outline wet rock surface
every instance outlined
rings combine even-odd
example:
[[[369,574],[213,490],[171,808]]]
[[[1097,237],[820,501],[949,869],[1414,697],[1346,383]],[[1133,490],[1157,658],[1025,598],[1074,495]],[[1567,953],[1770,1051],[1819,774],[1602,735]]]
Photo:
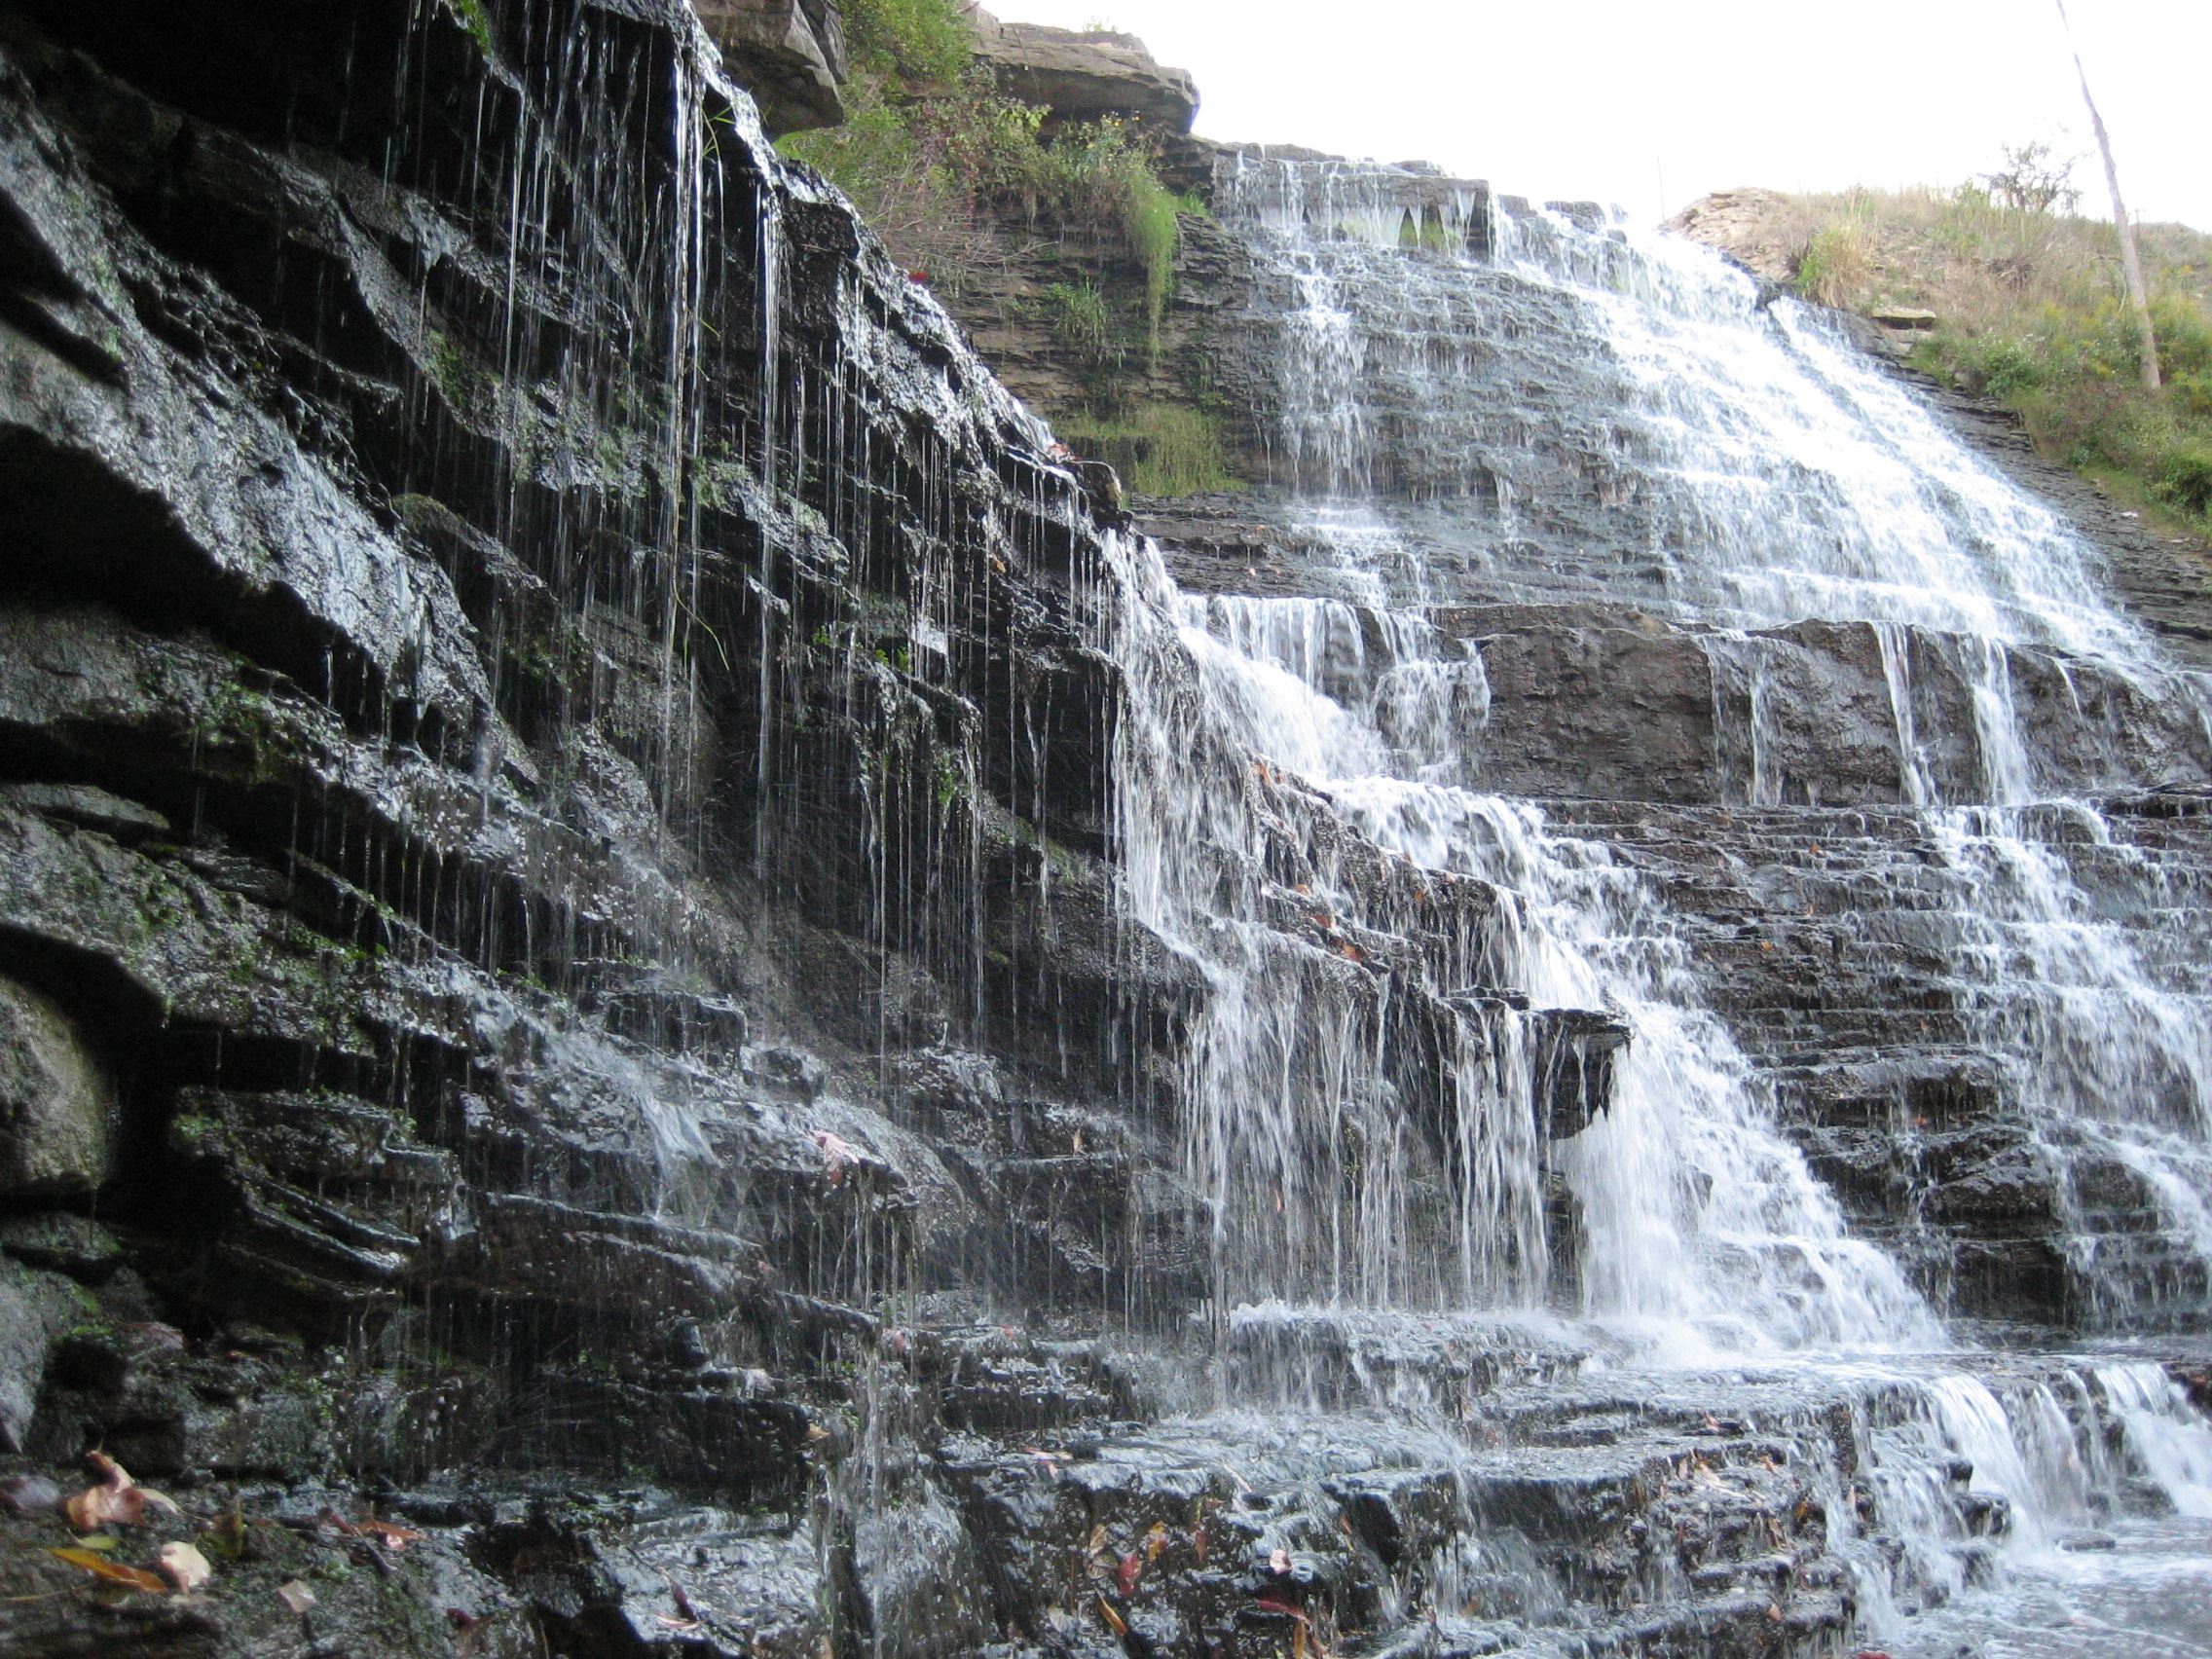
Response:
[[[737,11],[661,1],[81,7],[0,6],[0,1646],[27,1655],[742,1655],[1828,1654],[1843,1645],[1867,1582],[1934,1598],[1985,1554],[2005,1502],[1951,1467],[1910,1502],[1861,1478],[1872,1435],[1906,1431],[1927,1397],[1900,1382],[1613,1371],[1630,1358],[1539,1319],[1228,1313],[1212,1221],[1185,1158],[1182,1056],[1212,984],[1119,903],[1110,770],[1124,686],[1098,637],[1101,534],[1084,488],[939,308],[817,183],[780,167],[721,64]],[[1971,1004],[1878,898],[1919,868],[1931,911],[1958,895],[1899,808],[1900,756],[1871,737],[1816,753],[1813,711],[1867,704],[1884,665],[1863,630],[1794,628],[1725,640],[1613,594],[1498,592],[1464,571],[1430,624],[1490,663],[1490,769],[1682,894],[1702,976],[1783,1091],[1787,1120],[1861,1219],[1971,1311],[2049,1324],[2100,1287],[2061,1248],[2060,1225],[2141,1240],[2142,1197],[2120,1175],[2061,1195],[1972,1044]],[[1468,1017],[1533,1034],[1506,1058],[1556,1139],[1604,1115],[1628,1026],[1602,1007],[1534,1010],[1485,974],[1503,901],[1487,882],[1424,877],[1349,829],[1305,780],[1238,756],[1227,773],[1266,832],[1250,856],[1269,945],[1364,1012],[1433,1243],[1469,1154],[1452,1139],[1444,1048]],[[2079,843],[2082,871],[2150,861],[2190,909],[2202,780],[2122,685],[2022,659],[2055,776],[2168,766],[2177,789],[2106,800],[2126,844]],[[1184,500],[1157,520],[1193,589],[1307,592],[1314,543],[1267,497]],[[1170,336],[1203,342],[1255,277],[1236,239],[1193,219]],[[1392,222],[1475,252],[1472,187],[1400,168]],[[52,1555],[111,1534],[114,1565],[156,1575],[161,1545],[194,1540],[214,1572],[194,1596]],[[116,1483],[92,1451],[166,1496],[94,1533],[55,1505]],[[1792,739],[1764,756],[1726,752],[1714,699],[1759,696]],[[1908,639],[1936,733],[1965,692],[1954,641]],[[813,40],[833,70],[832,8],[743,9]],[[2088,1383],[2064,1396],[2084,1446],[2113,1433]],[[1259,409],[1261,362],[1229,352],[1219,387]],[[1998,1383],[2023,1396],[2076,1372],[2023,1361]],[[1188,90],[1163,71],[1158,122],[1188,126]],[[1966,776],[1985,757],[1935,742],[1931,775]]]

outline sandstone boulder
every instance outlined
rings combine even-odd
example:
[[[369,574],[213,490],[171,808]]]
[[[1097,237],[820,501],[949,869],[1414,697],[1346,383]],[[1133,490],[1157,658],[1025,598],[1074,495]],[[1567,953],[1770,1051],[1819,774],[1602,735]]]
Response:
[[[0,978],[0,1197],[43,1198],[88,1194],[101,1185],[108,1174],[114,1136],[115,1101],[111,1085],[72,1020],[46,995],[17,981]]]
[[[1789,200],[1779,192],[1748,186],[1707,195],[1667,221],[1663,227],[1718,250],[1757,276],[1776,283],[1789,283],[1796,276],[1796,257],[1802,244],[1793,226]]]
[[[977,34],[977,58],[996,71],[1002,89],[1020,101],[1048,109],[1052,124],[1082,123],[1116,118],[1167,134],[1190,131],[1199,103],[1197,88],[1189,71],[1160,65],[1139,38],[1108,30],[1072,31],[1029,23],[1003,22],[978,7],[969,14]]]
[[[695,0],[698,12],[722,52],[725,70],[755,96],[764,128],[774,135],[840,125],[846,118],[839,92],[847,77],[847,59],[841,14],[836,0]]]

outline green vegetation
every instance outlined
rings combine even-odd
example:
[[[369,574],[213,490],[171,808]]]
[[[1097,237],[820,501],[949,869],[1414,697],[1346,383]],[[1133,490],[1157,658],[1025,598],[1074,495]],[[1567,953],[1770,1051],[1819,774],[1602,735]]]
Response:
[[[956,309],[973,300],[984,316],[1040,328],[1052,342],[1056,392],[1044,412],[1077,452],[1108,461],[1135,492],[1165,495],[1238,488],[1205,386],[1181,386],[1205,372],[1190,351],[1163,363],[1162,334],[1186,215],[1203,215],[1205,207],[1161,181],[1149,134],[1118,121],[1051,126],[1047,111],[1005,95],[987,65],[977,60],[958,0],[846,0],[845,16],[854,70],[842,128],[789,136],[778,146],[786,155],[815,166],[847,193],[898,260]]]
[[[480,0],[444,0],[445,6],[467,34],[480,53],[487,56],[493,55],[495,44],[490,24]]]
[[[1229,472],[1226,447],[1213,421],[1199,410],[1179,403],[1140,402],[1124,416],[1111,419],[1078,416],[1060,421],[1063,439],[1079,452],[1108,461],[1133,492],[1167,497],[1244,488],[1243,483]]]
[[[990,256],[990,227],[1008,217],[1091,240],[1119,243],[1145,273],[1141,323],[1148,350],[1156,352],[1179,240],[1177,213],[1199,209],[1160,182],[1141,135],[1120,123],[1102,121],[1045,135],[1045,111],[1001,94],[988,69],[973,61],[972,37],[955,0],[848,0],[845,13],[854,68],[843,128],[786,137],[779,149],[818,168],[845,191],[897,255],[952,297]]]
[[[2067,211],[2078,199],[2066,172],[2041,145],[2008,150],[2006,167],[1965,187],[1791,197],[1766,236],[1794,252],[1795,288],[1810,300],[1870,312],[1908,307],[1935,312],[1938,323],[1913,354],[1918,365],[2018,411],[2038,447],[2182,529],[2212,531],[2212,238],[2176,225],[2146,225],[2139,231],[2166,389],[2152,393],[2139,385],[2141,346],[2127,304],[2113,225]]]
[[[1089,281],[1050,283],[1040,291],[1039,306],[1056,344],[1089,367],[1118,368],[1124,355],[1111,307],[1103,294]]]

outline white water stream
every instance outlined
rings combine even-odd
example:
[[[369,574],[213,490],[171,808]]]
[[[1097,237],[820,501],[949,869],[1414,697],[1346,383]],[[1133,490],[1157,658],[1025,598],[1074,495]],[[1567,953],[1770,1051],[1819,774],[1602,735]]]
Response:
[[[1251,238],[1278,302],[1279,464],[1314,556],[1311,598],[1187,595],[1149,543],[1117,540],[1108,647],[1128,686],[1115,753],[1119,836],[1132,917],[1196,963],[1210,987],[1182,1078],[1186,1169],[1213,1215],[1217,1312],[1238,1304],[1566,1310],[1662,1366],[1774,1361],[1841,1365],[1949,1346],[1942,1323],[1888,1255],[1860,1239],[1776,1123],[1772,1090],[1705,1003],[1680,923],[1650,877],[1606,842],[1551,829],[1539,804],[1483,791],[1478,737],[1491,704],[1480,654],[1433,627],[1423,607],[1471,598],[1554,604],[1606,596],[1730,636],[1811,618],[1873,624],[1881,642],[1904,800],[1921,811],[1923,857],[1949,895],[1941,944],[1969,1031],[1998,1059],[2064,1195],[2116,1164],[2141,1181],[2157,1261],[2107,1261],[2114,1239],[2078,1226],[2071,1266],[2100,1316],[2190,1317],[2212,1261],[2212,1031],[2202,952],[2125,924],[2146,907],[2190,901],[2065,788],[2019,719],[2011,652],[2031,647],[2090,663],[2150,700],[2205,700],[2102,595],[2090,551],[2058,517],[1973,455],[1833,326],[1687,245],[1532,212],[1490,215],[1488,262],[1460,252],[1485,200],[1437,189],[1419,212],[1395,169],[1248,158],[1224,179],[1223,217]],[[2162,1573],[2192,1612],[2173,1628],[2212,1642],[2212,1430],[2155,1366],[2076,1366],[2071,1398],[1914,1364],[1917,1408],[1880,1430],[1872,1478],[1950,1609],[1926,1621],[1892,1604],[1868,1612],[1899,1653],[2206,1652],[2093,1628]],[[1530,1067],[1563,1011],[1626,1027],[1606,1112],[1552,1141]],[[1979,790],[1946,803],[1930,766],[1913,686],[1913,643],[1946,655],[1970,690]],[[1943,1469],[1957,1456],[2011,1503],[2006,1596],[1977,1589]],[[1426,1102],[1391,1055],[1409,1006],[1445,1020],[1442,1088]],[[2180,1518],[2089,1552],[2056,1547],[2130,1493],[2158,1493]],[[1763,765],[1756,640],[1747,640],[1752,804],[1780,805],[1781,784]],[[1447,921],[1384,903],[1365,845]],[[2077,1647],[2009,1629],[2061,1607]],[[1441,899],[1485,894],[1487,921]]]

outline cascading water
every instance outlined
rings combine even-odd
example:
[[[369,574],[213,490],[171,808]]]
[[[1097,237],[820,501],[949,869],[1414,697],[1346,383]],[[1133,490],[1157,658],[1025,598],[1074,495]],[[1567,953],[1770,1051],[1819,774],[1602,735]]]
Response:
[[[2152,1221],[2104,1238],[2077,1205],[2069,1268],[2102,1317],[2157,1322],[2201,1307],[2212,1236],[2212,1099],[2201,945],[2160,944],[2144,925],[2186,902],[2156,858],[2120,844],[2089,793],[2203,782],[2205,691],[2103,597],[2090,551],[2057,516],[1968,451],[1836,326],[1694,249],[1397,169],[1245,153],[1221,164],[1219,208],[1257,253],[1252,332],[1273,343],[1272,456],[1284,536],[1307,552],[1307,598],[1184,594],[1151,545],[1119,543],[1108,637],[1128,699],[1117,737],[1118,828],[1132,916],[1196,962],[1209,986],[1181,1081],[1186,1170],[1210,1207],[1216,1313],[1291,1330],[1327,1308],[1562,1309],[1595,1322],[1641,1364],[1795,1354],[1791,1367],[1946,1346],[1943,1324],[1892,1258],[1859,1238],[1779,1123],[1773,1083],[1711,1009],[1695,934],[1642,860],[1486,785],[1492,685],[1453,608],[1623,607],[1645,632],[1691,640],[1712,672],[1714,748],[1746,807],[1821,806],[1824,781],[1782,730],[1804,624],[1864,627],[1892,750],[1884,832],[1914,845],[1918,907],[1966,1039],[1994,1059],[2066,1194],[2127,1171]],[[2003,1394],[1972,1375],[1909,1366],[1870,1470],[1889,1523],[1916,1539],[1929,1597],[1871,1607],[1876,1626],[1991,1581],[1974,1563],[1975,1490],[2009,1499],[2011,1558],[2048,1565],[2058,1530],[2108,1511],[2131,1482],[2190,1515],[2201,1504],[2203,1421],[2156,1368],[2082,1368]],[[2058,740],[2022,706],[2029,664],[2054,674],[2088,738]],[[1604,1099],[1558,1115],[1559,1031],[1572,1027],[1587,1096],[1595,1033]],[[2150,710],[2172,742],[2133,747],[2098,701]]]

